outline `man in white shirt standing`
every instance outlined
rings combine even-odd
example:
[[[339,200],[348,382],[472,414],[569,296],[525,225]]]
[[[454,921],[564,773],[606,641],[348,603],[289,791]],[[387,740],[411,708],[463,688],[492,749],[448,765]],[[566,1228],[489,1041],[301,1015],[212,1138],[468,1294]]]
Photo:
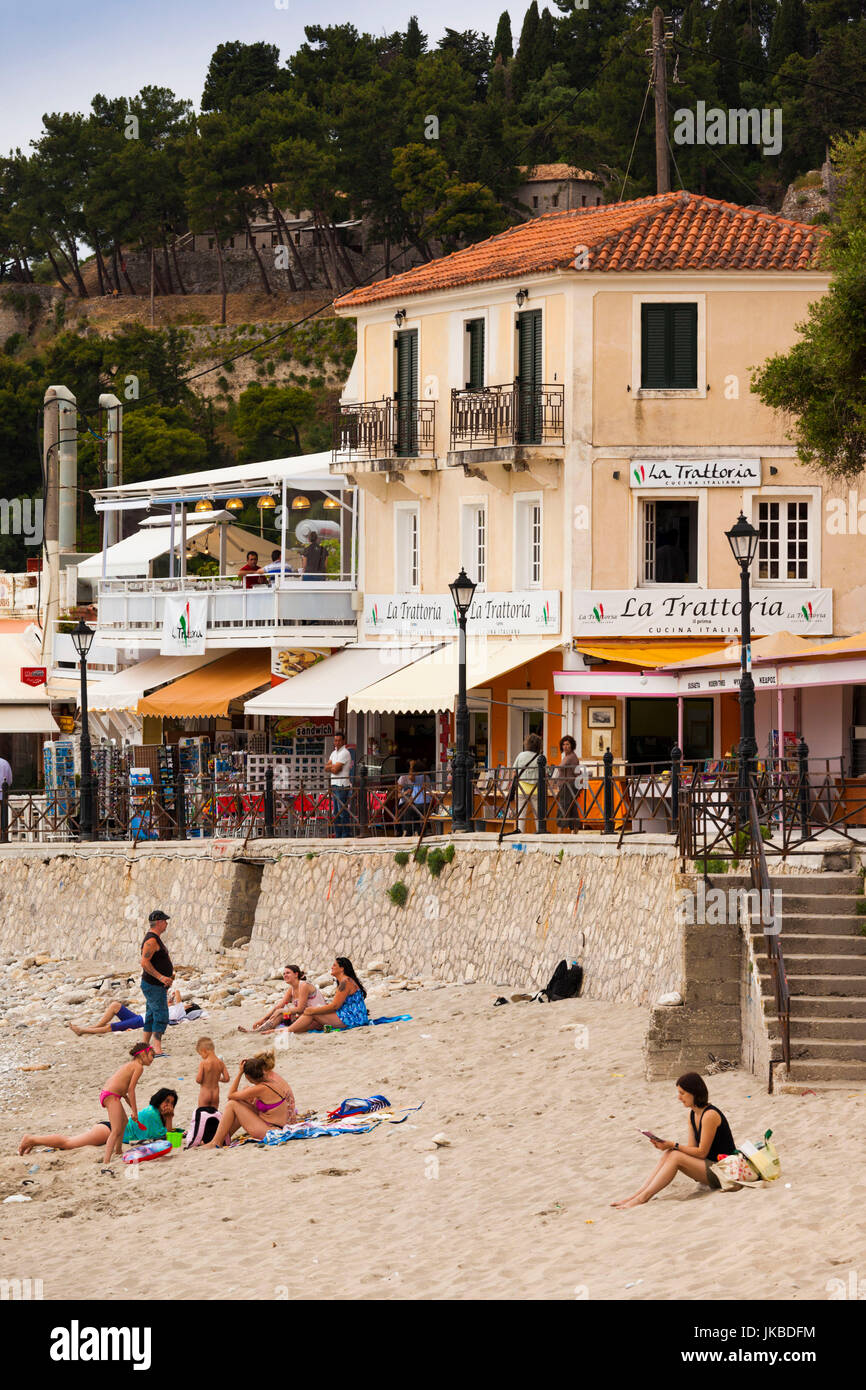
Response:
[[[334,815],[335,838],[350,838],[348,803],[351,790],[351,779],[353,764],[351,753],[346,746],[343,732],[338,730],[334,735],[334,748],[326,767],[331,779],[330,784]]]

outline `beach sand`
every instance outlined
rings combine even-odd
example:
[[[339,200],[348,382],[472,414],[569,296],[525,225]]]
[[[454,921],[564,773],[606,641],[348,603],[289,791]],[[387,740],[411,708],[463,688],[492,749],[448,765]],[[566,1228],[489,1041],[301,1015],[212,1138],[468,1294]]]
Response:
[[[711,1099],[728,1114],[736,1139],[754,1139],[771,1127],[782,1159],[783,1177],[769,1186],[714,1194],[682,1177],[645,1207],[620,1213],[608,1205],[638,1188],[658,1158],[639,1128],[684,1140],[688,1120],[671,1083],[646,1082],[641,1051],[647,1011],[585,999],[491,1007],[502,987],[477,984],[394,993],[373,1012],[413,1014],[411,1023],[293,1039],[277,1056],[277,1069],[292,1085],[299,1108],[334,1109],[344,1097],[384,1093],[396,1109],[424,1104],[403,1126],[383,1125],[369,1134],[205,1153],[193,1150],[135,1168],[115,1162],[115,1176],[100,1173],[101,1149],[15,1155],[23,1131],[79,1132],[99,1120],[98,1091],[138,1034],[76,1039],[58,1021],[45,1025],[27,1047],[52,1069],[27,1073],[0,1118],[0,1199],[21,1192],[33,1201],[4,1205],[0,1214],[0,1277],[42,1279],[45,1299],[282,1299],[826,1299],[830,1280],[866,1279],[866,1206],[859,1146],[866,1110],[866,1095],[844,1089],[822,1095],[767,1095],[764,1081],[740,1070],[708,1078]],[[235,1030],[258,1015],[254,1009],[225,1008],[168,1032],[169,1059],[154,1064],[141,1080],[140,1104],[162,1084],[179,1090],[178,1122],[187,1124],[196,1099],[194,1039],[209,1032],[230,1069],[257,1044]],[[431,1139],[442,1132],[451,1143],[437,1149]]]

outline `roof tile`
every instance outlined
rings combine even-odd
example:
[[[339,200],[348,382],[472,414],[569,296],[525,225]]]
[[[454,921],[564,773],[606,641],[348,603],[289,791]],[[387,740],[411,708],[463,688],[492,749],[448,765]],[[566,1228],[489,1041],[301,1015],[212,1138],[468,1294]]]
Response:
[[[346,310],[367,304],[548,271],[572,269],[577,245],[588,249],[587,269],[598,271],[807,271],[819,269],[819,253],[826,236],[826,229],[685,192],[677,192],[594,208],[551,213],[521,224],[477,244],[340,296],[335,305]]]

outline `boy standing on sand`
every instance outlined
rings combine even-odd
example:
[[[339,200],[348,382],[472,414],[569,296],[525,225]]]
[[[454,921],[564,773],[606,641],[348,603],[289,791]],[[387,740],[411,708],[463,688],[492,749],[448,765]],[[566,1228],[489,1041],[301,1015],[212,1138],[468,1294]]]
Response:
[[[220,1101],[219,1086],[221,1082],[229,1082],[230,1078],[225,1063],[216,1055],[213,1041],[208,1037],[201,1037],[196,1044],[196,1050],[202,1060],[197,1071],[196,1082],[200,1088],[197,1103],[198,1108],[215,1110],[219,1108]]]

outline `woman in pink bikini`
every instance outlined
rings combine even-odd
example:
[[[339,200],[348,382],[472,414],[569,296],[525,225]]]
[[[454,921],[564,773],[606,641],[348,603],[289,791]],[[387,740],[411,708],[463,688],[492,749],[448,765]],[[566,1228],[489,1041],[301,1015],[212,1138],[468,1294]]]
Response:
[[[228,1097],[219,1126],[211,1142],[201,1148],[218,1148],[224,1146],[230,1136],[242,1127],[251,1138],[260,1139],[272,1128],[279,1128],[296,1120],[297,1114],[293,1093],[288,1083],[274,1071],[275,1055],[273,1051],[260,1053],[251,1059],[242,1060],[229,1090]],[[253,1085],[239,1089],[242,1075],[246,1077]]]
[[[106,1082],[100,1094],[100,1105],[106,1109],[110,1126],[104,1153],[104,1164],[108,1166],[114,1153],[121,1153],[123,1136],[127,1120],[122,1102],[125,1098],[129,1104],[132,1118],[141,1130],[145,1129],[138,1119],[138,1109],[135,1092],[135,1087],[145,1067],[150,1067],[155,1053],[149,1044],[137,1043],[129,1050],[132,1061],[125,1064]]]

